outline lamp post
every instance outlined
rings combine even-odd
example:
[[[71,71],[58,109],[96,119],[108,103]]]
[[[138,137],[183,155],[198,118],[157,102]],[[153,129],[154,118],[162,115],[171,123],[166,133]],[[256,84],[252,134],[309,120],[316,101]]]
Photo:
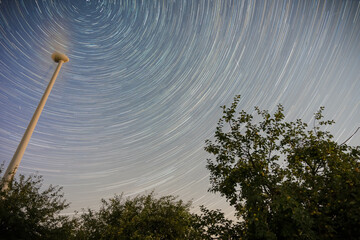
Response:
[[[52,59],[58,64],[56,69],[42,97],[26,130],[10,163],[9,164],[7,169],[3,177],[4,184],[2,190],[7,190],[8,184],[13,178],[20,163],[26,148],[33,132],[46,102],[49,95],[57,77],[61,67],[63,63],[68,62],[69,58],[64,54],[59,53],[55,51],[52,55]]]

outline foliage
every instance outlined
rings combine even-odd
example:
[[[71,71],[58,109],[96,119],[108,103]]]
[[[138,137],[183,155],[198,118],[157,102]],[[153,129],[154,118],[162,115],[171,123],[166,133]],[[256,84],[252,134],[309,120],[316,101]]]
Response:
[[[236,209],[238,216],[244,220],[243,232],[246,239],[326,239],[330,238],[355,239],[360,236],[360,148],[336,143],[329,132],[320,129],[335,123],[331,121],[324,121],[322,115],[323,107],[315,115],[316,124],[311,130],[303,121],[288,122],[284,121],[283,107],[279,104],[276,112],[272,116],[268,111],[255,108],[257,115],[253,115],[241,110],[236,117],[236,110],[240,98],[238,95],[230,107],[223,106],[223,116],[220,120],[216,129],[214,141],[207,140],[205,150],[216,156],[215,160],[208,159],[207,167],[210,171],[211,191],[218,192],[228,200]],[[258,122],[253,117],[260,118]]]
[[[121,195],[117,195],[107,201],[103,199],[102,206],[98,212],[89,209],[80,216],[80,226],[77,231],[76,235],[76,239],[151,239],[196,239],[194,230],[192,226],[193,220],[193,216],[189,211],[190,203],[186,203],[171,196],[167,196],[156,199],[153,193],[136,197],[132,199],[128,198],[126,199]]]
[[[224,240],[227,239],[229,240],[234,239],[240,239],[243,234],[238,230],[242,229],[241,223],[233,223],[233,221],[225,218],[223,213],[219,210],[210,210],[204,207],[205,206],[200,206],[201,211],[201,215],[195,214],[196,219],[194,222],[194,227],[197,231],[199,238],[205,240],[220,239]]]
[[[268,111],[255,108],[255,115],[242,111],[236,114],[240,97],[238,95],[230,107],[223,106],[223,117],[219,120],[214,141],[207,140],[205,150],[214,155],[216,159],[208,159],[207,167],[210,171],[211,191],[218,192],[227,199],[236,210],[238,218],[243,221],[235,223],[225,217],[221,210],[209,210],[201,205],[201,214],[190,214],[191,202],[185,203],[173,196],[155,198],[154,193],[125,199],[122,195],[116,195],[108,200],[102,200],[102,205],[99,211],[89,209],[71,220],[59,213],[69,206],[63,198],[62,188],[51,186],[42,191],[42,177],[33,175],[26,177],[22,175],[10,182],[7,190],[0,190],[0,239],[155,239],[278,239],[359,239],[360,232],[360,148],[337,143],[329,132],[321,129],[333,125],[334,121],[323,121],[323,107],[315,114],[315,126],[310,129],[303,121],[286,122],[283,108],[280,104],[272,116]],[[3,189],[4,183],[0,182],[0,188]]]
[[[20,174],[19,178],[15,178],[8,184],[8,189],[0,192],[0,239],[64,239],[71,234],[72,223],[68,219],[68,217],[59,215],[60,211],[64,210],[68,205],[63,198],[62,188],[50,185],[48,188],[42,191],[42,177],[33,175],[26,177]],[[1,180],[0,188],[3,189],[4,182]],[[0,173],[3,171],[1,167]]]

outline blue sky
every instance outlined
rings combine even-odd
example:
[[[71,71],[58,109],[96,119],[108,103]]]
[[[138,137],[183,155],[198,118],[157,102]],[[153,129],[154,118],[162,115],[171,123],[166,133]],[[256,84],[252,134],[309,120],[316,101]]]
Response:
[[[311,125],[313,113],[321,106],[326,106],[325,116],[338,122],[330,129],[338,142],[344,141],[359,127],[360,111],[360,7],[359,1],[190,1],[65,1],[19,1],[1,0],[0,5],[0,157],[7,167],[56,66],[50,55],[55,51],[65,52],[70,59],[62,68],[19,167],[19,172],[25,174],[37,172],[44,176],[45,184],[63,185],[66,198],[72,203],[68,212],[86,207],[98,208],[101,198],[108,198],[119,192],[130,196],[154,190],[159,195],[174,194],[185,200],[193,200],[195,208],[202,203],[211,208],[221,208],[231,216],[232,210],[223,199],[207,191],[209,183],[206,159],[210,157],[204,150],[205,140],[213,137],[217,121],[221,115],[220,105],[229,105],[236,94],[241,94],[240,108],[253,113],[254,106],[273,111],[278,103],[284,104],[287,120],[303,119]],[[360,137],[358,133],[350,141],[350,145],[359,145]]]

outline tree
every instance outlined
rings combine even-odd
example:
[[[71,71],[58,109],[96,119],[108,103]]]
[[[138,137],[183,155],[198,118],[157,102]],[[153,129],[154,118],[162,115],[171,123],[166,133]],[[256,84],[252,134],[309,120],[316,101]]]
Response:
[[[316,124],[311,130],[303,121],[288,122],[284,121],[283,107],[279,104],[276,111],[272,116],[268,111],[255,108],[256,112],[255,116],[244,111],[236,112],[240,96],[236,96],[231,107],[223,106],[223,116],[219,121],[216,129],[214,141],[207,140],[205,150],[214,155],[216,159],[208,159],[207,167],[210,171],[211,191],[218,192],[227,199],[236,209],[238,216],[244,220],[243,230],[245,239],[357,239],[360,235],[360,148],[336,143],[329,132],[320,129],[335,123],[331,121],[324,121],[322,116],[323,106],[315,115]]]
[[[62,188],[50,185],[47,189],[41,191],[42,185],[42,180],[41,176],[32,175],[28,177],[20,174],[19,178],[15,178],[8,184],[8,189],[0,192],[0,239],[67,239],[71,233],[72,224],[68,217],[59,215],[62,210],[66,209],[69,205],[63,198]],[[1,180],[0,188],[3,188],[4,182]],[[1,166],[0,173],[4,170]]]
[[[76,239],[155,239],[196,239],[196,233],[193,227],[194,216],[189,211],[190,203],[186,203],[171,196],[167,196],[156,199],[153,193],[136,197],[132,199],[123,197],[122,195],[116,195],[107,201],[103,199],[101,209],[97,212],[89,209],[80,216],[80,224],[76,234]]]
[[[231,220],[225,218],[224,214],[219,210],[210,210],[204,207],[205,206],[200,206],[201,214],[195,214],[195,220],[193,225],[199,239],[208,240],[217,239],[228,240],[237,239],[241,239],[242,235],[243,235],[241,231],[242,227],[242,223],[235,223]]]

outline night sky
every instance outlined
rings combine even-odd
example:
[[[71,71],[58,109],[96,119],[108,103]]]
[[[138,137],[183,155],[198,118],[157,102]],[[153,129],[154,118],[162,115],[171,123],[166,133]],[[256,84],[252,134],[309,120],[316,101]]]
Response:
[[[123,192],[126,197],[153,191],[159,195],[176,195],[185,200],[193,200],[194,212],[201,203],[212,209],[221,208],[229,215],[233,211],[223,199],[207,191],[209,184],[209,172],[205,167],[207,158],[212,157],[204,151],[205,140],[213,137],[216,124],[222,113],[221,105],[230,105],[236,93],[241,95],[240,108],[252,113],[255,106],[273,111],[280,102],[285,107],[286,121],[301,118],[313,126],[313,114],[321,106],[325,106],[324,116],[337,122],[335,126],[329,128],[338,142],[344,142],[360,125],[360,1],[279,1],[207,0],[125,1],[63,0],[59,1],[11,0],[0,0],[0,159],[5,165],[9,163],[56,66],[50,57],[54,50],[64,52],[71,59],[62,68],[22,160],[18,172],[25,174],[37,173],[44,176],[44,184],[63,185],[66,199],[72,204],[68,212],[88,207],[97,209],[101,200]],[[351,145],[360,145],[360,133],[347,142]]]

